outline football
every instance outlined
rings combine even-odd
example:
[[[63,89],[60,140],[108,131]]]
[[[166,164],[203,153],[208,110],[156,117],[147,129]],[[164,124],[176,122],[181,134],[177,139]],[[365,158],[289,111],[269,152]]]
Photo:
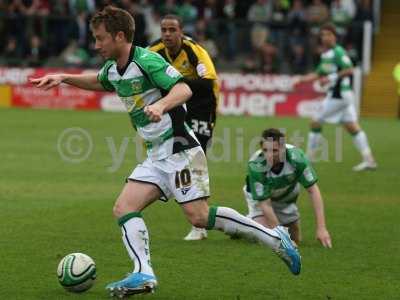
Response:
[[[57,269],[57,274],[59,282],[65,289],[71,292],[77,292],[75,293],[83,292],[91,288],[93,284],[96,277],[96,267],[94,262],[92,258],[85,254],[81,253],[72,253],[65,256],[60,262]]]

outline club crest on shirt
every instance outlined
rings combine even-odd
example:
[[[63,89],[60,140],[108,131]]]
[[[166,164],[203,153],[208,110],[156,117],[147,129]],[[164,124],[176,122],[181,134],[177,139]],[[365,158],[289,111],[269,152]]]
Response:
[[[135,80],[133,81],[132,82],[132,87],[133,93],[141,93],[142,91],[142,85],[140,81],[141,80]]]

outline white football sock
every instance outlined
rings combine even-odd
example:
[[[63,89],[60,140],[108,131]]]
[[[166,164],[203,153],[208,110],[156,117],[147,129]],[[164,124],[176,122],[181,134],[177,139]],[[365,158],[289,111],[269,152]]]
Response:
[[[375,161],[373,159],[371,150],[368,141],[367,137],[364,131],[359,131],[358,133],[353,136],[353,141],[355,146],[360,153],[364,161],[371,162]]]
[[[122,239],[130,257],[134,262],[134,272],[141,272],[150,275],[154,275],[151,265],[150,259],[149,236],[147,228],[142,217],[141,213],[137,212],[133,212],[126,215],[119,219],[119,225],[121,226],[122,234]]]
[[[224,207],[210,207],[209,220],[208,229],[216,229],[224,232],[229,235],[240,235],[250,239],[255,239],[263,244],[268,246],[273,249],[275,249],[279,247],[281,240],[278,234],[273,230],[267,228],[256,222],[255,221],[240,214],[236,211],[230,208]]]
[[[308,135],[307,154],[311,158],[314,156],[321,143],[322,136],[323,135],[319,132],[310,131]]]

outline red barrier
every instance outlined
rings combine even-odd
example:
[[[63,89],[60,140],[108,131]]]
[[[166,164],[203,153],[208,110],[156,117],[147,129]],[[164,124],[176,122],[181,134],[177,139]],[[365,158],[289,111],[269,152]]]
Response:
[[[315,84],[308,83],[298,85],[294,91],[293,84],[293,76],[281,75],[269,75],[226,73],[219,74],[221,86],[221,98],[219,104],[219,112],[224,115],[277,116],[310,116],[318,108],[320,99],[325,95]],[[61,109],[92,110],[123,111],[124,107],[115,94],[106,92],[86,91],[63,84],[48,91],[39,90],[29,83],[29,78],[35,78],[50,73],[66,72],[70,73],[97,72],[93,70],[40,68],[36,69],[30,68],[0,68],[0,85],[11,86],[11,93],[0,93],[0,97],[10,97],[11,106],[22,107]],[[0,99],[0,102],[7,102],[7,99]]]

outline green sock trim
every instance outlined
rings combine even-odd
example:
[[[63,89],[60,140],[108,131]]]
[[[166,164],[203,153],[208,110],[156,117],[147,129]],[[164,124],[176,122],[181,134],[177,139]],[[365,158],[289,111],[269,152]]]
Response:
[[[142,218],[143,217],[141,212],[132,212],[125,215],[118,219],[118,225],[121,226],[127,222],[129,220],[136,217],[138,218]]]
[[[212,206],[209,208],[208,223],[206,229],[209,230],[213,229],[215,225],[217,210],[218,207],[214,206]]]
[[[321,133],[322,132],[322,128],[311,128],[311,132],[317,133]]]

